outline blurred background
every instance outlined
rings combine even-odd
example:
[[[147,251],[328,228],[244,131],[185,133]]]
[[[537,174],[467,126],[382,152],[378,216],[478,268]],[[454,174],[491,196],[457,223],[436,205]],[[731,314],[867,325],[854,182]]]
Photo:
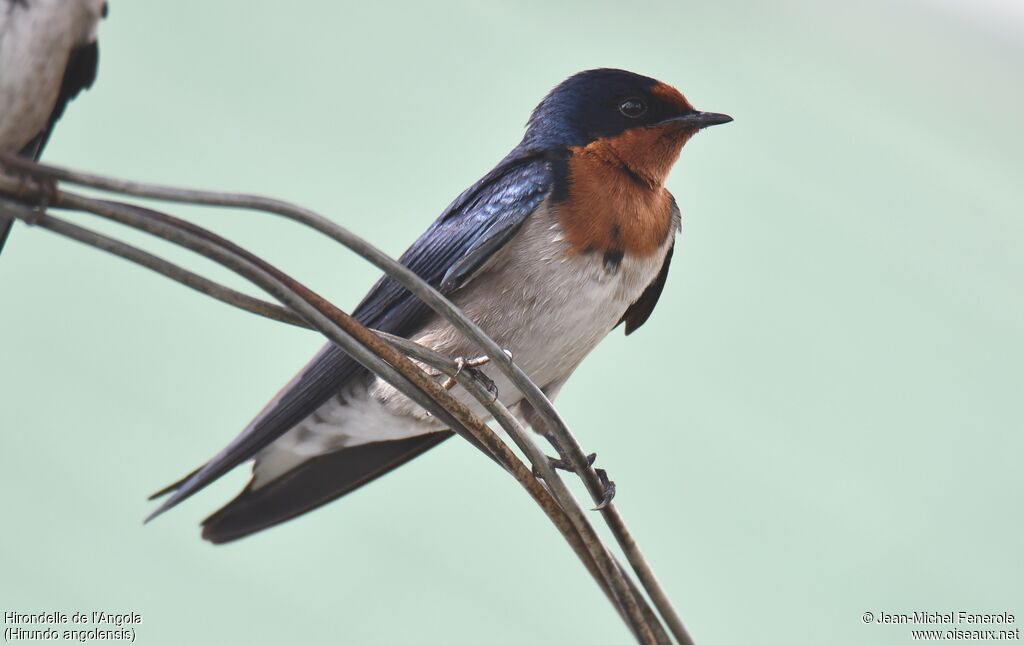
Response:
[[[1024,614],[1023,528],[1024,198],[1024,8],[1014,0],[866,0],[862,2],[486,2],[378,3],[113,0],[101,33],[98,83],[68,107],[44,160],[138,180],[275,195],[317,209],[397,256],[453,198],[517,144],[530,110],[553,85],[580,69],[613,65],[656,77],[680,88],[699,109],[731,113],[736,121],[692,140],[669,181],[685,221],[668,286],[652,321],[628,340],[617,330],[580,368],[557,402],[572,428],[619,484],[618,505],[699,643],[906,643],[911,626],[863,625],[863,612],[959,611]],[[456,439],[339,503],[236,544],[216,548],[199,540],[197,522],[236,493],[248,477],[243,468],[149,526],[145,497],[204,461],[229,441],[322,343],[316,335],[241,313],[124,262],[18,224],[0,260],[0,517],[0,607],[4,611],[137,611],[139,643],[628,643],[628,632],[556,532],[515,482]],[[369,265],[308,230],[259,214],[170,207],[248,246],[348,309],[378,276]],[[147,246],[238,286],[235,278],[172,248]]]

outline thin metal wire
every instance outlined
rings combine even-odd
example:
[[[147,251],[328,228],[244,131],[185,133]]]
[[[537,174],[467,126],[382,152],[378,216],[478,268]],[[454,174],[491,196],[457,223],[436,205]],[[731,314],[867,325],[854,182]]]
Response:
[[[343,244],[387,273],[445,318],[482,349],[524,395],[546,427],[566,452],[572,466],[582,479],[595,502],[602,499],[604,492],[601,480],[587,458],[585,452],[539,387],[473,322],[438,292],[405,267],[349,231],[311,210],[279,200],[258,196],[176,188],[108,178],[97,175],[48,166],[38,166],[16,158],[4,157],[0,161],[26,172],[104,190],[141,197],[177,202],[260,210],[280,215],[309,226]],[[680,645],[692,645],[692,640],[675,609],[614,504],[608,504],[600,511],[638,577]]]
[[[230,268],[256,283],[283,302],[299,311],[319,329],[372,371],[380,375],[455,430],[472,441],[481,439],[466,431],[465,426],[430,399],[425,399],[406,375],[398,373],[387,363],[377,360],[350,335],[339,335],[328,325],[331,321],[315,311],[309,312],[309,302],[295,299],[294,294],[281,289],[280,277],[267,272],[268,266],[254,268],[241,263],[217,243],[226,242],[204,230],[151,210],[105,201],[98,201],[67,193],[56,193],[54,205],[90,211],[154,234],[201,253]],[[660,624],[654,629],[647,623],[654,614],[640,610],[641,597],[634,596],[628,580],[603,546],[577,507],[578,519],[570,511],[568,515],[594,559],[601,574],[611,583],[614,594],[619,600],[632,628],[641,642],[664,642],[662,637],[656,638],[653,634],[661,631]],[[297,283],[285,281],[287,287],[307,292],[306,300],[323,306],[326,302]],[[432,386],[444,394],[448,394],[409,362],[405,367],[427,379],[417,385],[428,390]],[[335,324],[345,322],[359,326],[356,322],[342,314],[339,322],[338,316],[341,312],[334,309]],[[375,336],[364,329],[373,339],[362,338],[363,342],[375,352],[380,350],[372,347]],[[398,367],[405,356],[398,355],[388,362]],[[492,452],[498,450],[495,446],[487,445]],[[267,281],[268,275],[280,282]],[[494,438],[501,447],[507,450],[502,442]],[[560,499],[560,506],[564,509],[565,503]],[[237,254],[239,250],[235,246],[232,250]],[[256,258],[247,258],[250,263]],[[536,480],[527,475],[535,484]],[[506,463],[506,469],[512,468]]]

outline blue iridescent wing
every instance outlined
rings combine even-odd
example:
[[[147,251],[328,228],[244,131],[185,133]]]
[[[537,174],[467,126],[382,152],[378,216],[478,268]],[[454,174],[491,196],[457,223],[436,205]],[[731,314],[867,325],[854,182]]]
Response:
[[[486,260],[510,239],[551,190],[552,174],[550,162],[540,154],[517,148],[493,170],[459,196],[412,246],[401,256],[400,261],[427,282],[448,295],[465,284]],[[327,344],[228,446],[199,469],[157,494],[173,493],[149,518],[154,517],[178,504],[238,465],[252,458],[261,450],[305,418],[340,390],[349,380],[366,374],[362,367],[333,344]],[[365,326],[407,337],[422,328],[432,316],[431,310],[391,278],[383,277],[352,313]]]

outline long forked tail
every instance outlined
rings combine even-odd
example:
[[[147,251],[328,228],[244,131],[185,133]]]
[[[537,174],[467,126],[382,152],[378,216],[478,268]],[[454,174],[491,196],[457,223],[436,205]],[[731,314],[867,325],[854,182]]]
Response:
[[[452,436],[452,432],[444,431],[420,435],[405,439],[365,444],[312,458],[279,477],[255,489],[252,482],[232,501],[203,521],[203,538],[217,544],[233,541],[311,511],[372,481]]]

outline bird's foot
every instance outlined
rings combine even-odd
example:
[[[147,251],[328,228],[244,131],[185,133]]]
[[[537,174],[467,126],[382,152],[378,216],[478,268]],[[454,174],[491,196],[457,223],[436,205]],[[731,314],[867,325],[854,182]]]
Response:
[[[611,503],[615,496],[616,492],[616,487],[615,482],[610,479],[606,471],[601,468],[595,468],[594,470],[600,482],[603,491],[601,499],[597,505],[592,510],[598,511],[604,509]],[[555,445],[560,455],[558,458],[548,457],[550,464],[553,468],[575,473],[580,474],[570,461],[552,440],[553,445]],[[597,457],[596,453],[591,453],[586,456],[587,464],[591,466],[595,463]],[[534,476],[538,478],[543,478],[534,466],[533,471]]]
[[[470,376],[480,384],[492,397],[492,401],[497,399],[498,393],[497,387],[493,380],[486,376],[479,368],[489,363],[490,359],[487,355],[467,359],[462,357],[456,357],[454,360],[456,364],[456,372],[446,378],[442,385],[446,390],[450,390],[457,382],[457,377],[464,373]]]
[[[600,481],[603,491],[601,501],[591,510],[600,511],[608,507],[613,500],[616,494],[616,484],[609,477],[605,469],[597,468],[594,470]]]
[[[36,210],[37,214],[34,223],[37,222],[45,216],[50,205],[56,201],[58,196],[58,187],[57,180],[50,177],[36,178],[39,185],[39,191],[40,195]]]
[[[38,194],[38,200],[34,205],[33,214],[31,218],[25,220],[26,224],[35,226],[45,217],[48,207],[57,199],[58,189],[57,181],[49,177],[39,177],[16,171],[12,172],[18,176],[18,195],[26,197],[33,194]]]
[[[556,458],[548,457],[550,464],[553,468],[570,472],[575,472],[575,470],[567,458],[563,457]],[[597,456],[596,453],[591,453],[586,456],[588,465],[594,465]]]

